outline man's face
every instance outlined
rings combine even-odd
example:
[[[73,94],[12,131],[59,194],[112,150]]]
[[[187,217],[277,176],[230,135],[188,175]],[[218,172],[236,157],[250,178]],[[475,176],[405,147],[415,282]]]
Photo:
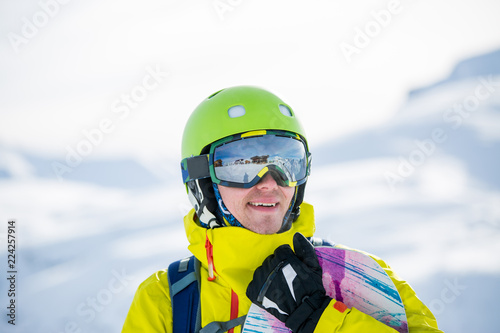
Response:
[[[272,234],[278,232],[281,227],[284,218],[294,194],[295,188],[279,186],[272,176],[268,172],[261,181],[251,188],[235,188],[223,186],[219,186],[219,191],[223,201],[227,208],[238,221],[246,228],[254,232],[262,234]]]

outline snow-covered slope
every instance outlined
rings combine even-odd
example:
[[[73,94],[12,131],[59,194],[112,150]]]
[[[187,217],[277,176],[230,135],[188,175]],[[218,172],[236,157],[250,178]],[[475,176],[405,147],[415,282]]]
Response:
[[[382,126],[316,148],[313,153],[314,169],[308,185],[307,197],[316,207],[318,233],[335,241],[366,250],[383,257],[417,290],[418,294],[435,313],[442,330],[452,332],[496,332],[500,322],[494,300],[500,296],[500,258],[497,254],[500,249],[500,133],[500,51],[461,62],[449,78],[433,86],[420,89],[418,94],[413,92],[394,118]],[[486,63],[492,71],[487,72]]]
[[[495,299],[500,298],[500,259],[497,254],[500,250],[500,78],[498,74],[499,58],[498,52],[461,63],[453,75],[438,84],[413,91],[394,119],[382,126],[319,146],[312,146],[314,164],[305,199],[315,205],[318,236],[379,255],[416,289],[418,294],[435,313],[442,329],[447,332],[495,332],[500,325]],[[189,205],[177,171],[178,162],[165,161],[152,163],[135,160],[87,160],[61,181],[55,176],[50,158],[3,147],[0,160],[0,204],[2,263],[6,263],[5,226],[8,219],[15,218],[17,224],[18,318],[23,318],[14,329],[4,320],[0,321],[0,332],[116,332],[120,329],[136,288],[147,276],[189,253],[181,221]],[[3,290],[0,297],[3,310],[9,299]]]

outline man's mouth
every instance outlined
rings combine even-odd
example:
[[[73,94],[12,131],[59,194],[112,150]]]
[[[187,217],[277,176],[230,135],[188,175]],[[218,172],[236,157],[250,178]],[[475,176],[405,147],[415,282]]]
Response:
[[[250,202],[248,203],[252,206],[259,207],[274,207],[278,204],[276,203],[266,203],[254,202]]]

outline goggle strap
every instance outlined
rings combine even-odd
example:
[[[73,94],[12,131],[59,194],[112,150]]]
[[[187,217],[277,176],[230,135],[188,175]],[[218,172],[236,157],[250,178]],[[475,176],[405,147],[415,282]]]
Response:
[[[185,183],[190,180],[206,178],[210,177],[209,162],[209,157],[208,153],[203,155],[200,155],[187,158],[184,159],[181,163],[183,182]]]

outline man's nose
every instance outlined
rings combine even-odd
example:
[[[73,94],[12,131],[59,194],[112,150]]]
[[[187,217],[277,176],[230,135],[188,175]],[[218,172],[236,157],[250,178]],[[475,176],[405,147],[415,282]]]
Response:
[[[272,189],[278,187],[278,185],[276,181],[273,177],[269,171],[255,186],[259,189],[263,190],[268,189]]]

